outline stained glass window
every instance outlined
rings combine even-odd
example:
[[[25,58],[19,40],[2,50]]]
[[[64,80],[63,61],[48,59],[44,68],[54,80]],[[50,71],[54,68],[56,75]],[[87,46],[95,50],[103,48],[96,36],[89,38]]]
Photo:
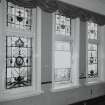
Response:
[[[32,78],[32,38],[15,37],[13,37],[7,36],[6,39],[6,88],[8,89],[22,87],[31,86]]]
[[[64,16],[60,15],[60,13],[57,13],[56,16],[56,34],[61,35],[70,35],[71,31],[71,19]]]
[[[97,24],[96,24],[92,22],[88,22],[88,39],[96,39],[97,41]]]
[[[97,77],[98,76],[98,72],[97,65],[98,67],[97,56],[97,45],[93,44],[88,44],[88,74],[89,78]]]
[[[98,38],[97,29],[98,29],[97,26],[98,28],[97,24],[96,24],[92,22],[88,22],[88,78],[94,78],[98,77]]]
[[[71,70],[72,66],[71,68],[72,63],[71,61],[72,57],[71,48],[72,50],[71,35],[71,19],[66,17],[67,16],[62,16],[61,14],[57,12],[55,18],[56,16],[56,31],[55,41],[55,45],[54,60],[55,60],[54,63],[55,64],[54,69],[55,67],[54,76],[54,80],[56,83],[60,83],[71,82],[72,78],[71,77]],[[59,37],[56,38],[56,36],[57,36]],[[60,37],[63,36],[63,38]],[[69,40],[66,40],[67,39]]]
[[[31,30],[32,24],[32,10],[28,8],[20,7],[9,2],[7,2],[7,15],[8,13],[7,18],[7,25],[10,27],[14,28],[18,28],[27,30]]]

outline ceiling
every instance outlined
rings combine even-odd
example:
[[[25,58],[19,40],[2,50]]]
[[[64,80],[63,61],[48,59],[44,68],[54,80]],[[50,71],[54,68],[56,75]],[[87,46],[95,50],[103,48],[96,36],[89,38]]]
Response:
[[[105,0],[100,0],[98,1],[105,4]]]

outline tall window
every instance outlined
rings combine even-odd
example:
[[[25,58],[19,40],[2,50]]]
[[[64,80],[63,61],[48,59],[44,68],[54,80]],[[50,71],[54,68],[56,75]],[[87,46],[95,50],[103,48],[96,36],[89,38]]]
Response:
[[[72,55],[73,47],[72,42],[71,27],[71,19],[67,17],[62,15],[58,12],[57,12],[54,17],[55,17],[55,27],[56,25],[54,40],[54,71],[53,75],[54,73],[53,79],[55,84],[63,85],[65,84],[72,83],[72,75],[71,77],[72,73]]]
[[[2,30],[2,38],[0,38],[0,45],[2,44],[1,52],[3,52],[1,55],[2,58],[0,66],[2,68],[1,73],[0,84],[1,82],[0,89],[0,101],[10,100],[14,99],[21,98],[28,96],[39,94],[41,93],[41,48],[41,9],[39,8],[33,8],[33,9],[21,7],[13,4],[11,2],[7,2],[7,0],[0,3],[2,3],[3,4],[2,9],[0,5],[0,12],[5,15],[2,16],[3,21],[2,22],[0,25],[1,28],[2,26],[4,30]],[[35,56],[38,55],[37,57]],[[37,29],[36,27],[37,25]]]
[[[52,71],[53,75],[52,73],[53,84],[52,85],[53,89],[58,89],[63,88],[74,87],[74,86],[78,87],[79,85],[79,78],[78,80],[79,72],[79,50],[80,42],[79,44],[80,27],[80,22],[79,18],[73,19],[72,19],[61,14],[57,11],[54,15],[53,13],[53,24],[54,22],[53,29],[53,56],[52,60],[53,62]]]
[[[32,52],[32,39],[33,35],[32,35],[28,37],[25,35],[25,31],[30,31],[31,33],[32,21],[32,10],[28,8],[20,7],[9,2],[7,2],[7,27],[12,30],[13,29],[17,29],[18,27],[19,31],[17,31],[18,35],[17,37],[16,32],[13,36],[11,32],[10,34],[12,35],[10,36],[9,37],[7,32],[6,41],[6,88],[9,89],[23,87],[31,86],[32,84]],[[21,34],[21,30],[19,29],[24,29],[22,37]]]
[[[87,74],[89,79],[94,79],[98,77],[98,42],[99,44],[98,39],[98,25],[92,22],[88,22],[87,25],[88,25],[87,29],[88,27],[88,70]]]

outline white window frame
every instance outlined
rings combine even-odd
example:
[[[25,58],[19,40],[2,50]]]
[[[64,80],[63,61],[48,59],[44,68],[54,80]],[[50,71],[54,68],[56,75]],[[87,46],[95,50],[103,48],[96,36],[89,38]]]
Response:
[[[62,85],[58,84],[57,85],[54,81],[54,68],[55,70],[54,65],[54,52],[55,54],[54,42],[56,41],[55,38],[56,34],[56,30],[55,23],[56,25],[55,13],[53,13],[52,16],[52,29],[53,27],[52,36],[52,90],[53,92],[60,91],[67,89],[78,88],[80,86],[79,81],[79,56],[80,42],[79,37],[80,39],[80,20],[79,18],[73,19],[71,21],[72,26],[71,29],[72,33],[71,37],[72,36],[73,44],[73,48],[72,63],[73,61],[72,70],[73,68],[72,73],[72,83],[68,82],[70,83],[66,83]]]
[[[1,1],[0,6],[0,12],[2,16],[1,17],[3,18],[0,18],[2,23],[0,27],[2,37],[1,37],[3,41],[3,45],[2,45],[3,47],[0,46],[2,50],[2,52],[5,52],[1,54],[0,53],[0,58],[1,56],[3,60],[2,60],[1,64],[4,64],[2,65],[1,66],[2,69],[0,69],[1,74],[0,79],[0,84],[1,82],[0,89],[0,101],[4,101],[16,99],[32,96],[41,94],[42,93],[41,88],[41,10],[42,9],[38,8],[32,10],[33,17],[32,15],[33,22],[32,27],[32,31],[30,31],[19,29],[11,28],[7,27],[6,12],[7,14],[6,9],[6,1]],[[19,36],[32,37],[33,39],[32,44],[33,56],[32,54],[33,58],[32,71],[32,85],[27,87],[23,87],[8,89],[6,89],[5,85],[6,79],[5,81],[6,77],[5,78],[6,74],[6,47],[5,49],[6,45],[6,36],[12,36],[10,35],[15,36]]]
[[[105,73],[103,66],[104,66],[103,62],[104,62],[103,58],[104,60],[104,52],[105,52],[103,48],[104,48],[104,32],[105,34],[104,29],[105,27],[103,26],[101,26],[97,25],[97,40],[92,42],[93,41],[89,41],[93,43],[91,44],[95,44],[96,43],[97,44],[98,56],[97,54],[98,60],[97,58],[98,62],[97,60],[98,64],[98,69],[97,67],[98,71],[98,77],[92,78],[88,78],[88,41],[89,43],[88,38],[88,22],[86,22],[86,31],[87,29],[86,34],[86,85],[90,85],[94,84],[101,83],[105,82],[105,80],[104,75],[105,77],[104,73]]]

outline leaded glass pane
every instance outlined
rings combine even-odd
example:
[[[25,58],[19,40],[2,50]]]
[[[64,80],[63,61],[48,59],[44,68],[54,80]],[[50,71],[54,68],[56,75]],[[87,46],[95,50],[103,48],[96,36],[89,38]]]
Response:
[[[56,34],[61,35],[70,35],[71,33],[71,19],[66,17],[67,16],[63,16],[58,13],[56,15]]]
[[[20,7],[9,2],[7,2],[7,11],[8,9],[7,14],[8,12],[7,19],[7,23],[9,27],[19,28],[22,29],[31,30],[32,24],[32,10],[28,8]]]
[[[97,55],[98,55],[97,52],[98,52],[97,49],[97,45],[95,44],[88,44],[88,77],[90,78],[94,78],[98,76],[98,70],[97,67],[98,65],[97,58],[98,60]]]
[[[93,39],[97,40],[97,24],[96,24],[92,22],[88,22],[88,39]]]
[[[10,36],[6,37],[6,88],[8,89],[22,87],[31,86],[32,78],[32,38],[15,37],[8,37]]]
[[[71,69],[69,68],[62,68],[60,69],[61,68],[55,70],[55,81],[58,82],[71,81],[71,75],[70,77]]]

